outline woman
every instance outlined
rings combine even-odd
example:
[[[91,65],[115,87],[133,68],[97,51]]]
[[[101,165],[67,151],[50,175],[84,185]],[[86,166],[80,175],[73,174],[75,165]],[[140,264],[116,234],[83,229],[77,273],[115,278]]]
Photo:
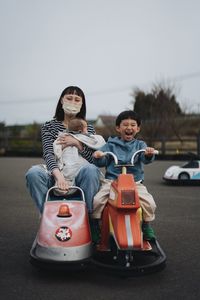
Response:
[[[68,185],[58,167],[54,153],[53,147],[53,143],[58,136],[58,133],[68,129],[68,124],[70,120],[76,117],[85,119],[86,113],[86,109],[85,96],[83,92],[79,87],[73,86],[69,86],[63,90],[58,102],[54,118],[53,120],[47,122],[42,126],[41,131],[43,150],[43,155],[46,165],[47,170],[41,165],[36,165],[31,167],[26,174],[27,186],[32,198],[42,214],[46,195],[49,188],[56,184],[62,190],[68,190]],[[81,168],[75,179],[75,184],[81,188],[84,191],[88,212],[91,213],[93,200],[94,195],[98,192],[100,184],[100,171],[96,166],[92,164],[93,161],[92,156],[93,150],[89,148],[71,136],[63,136],[59,138],[59,142],[62,146],[63,149],[68,146],[76,146],[82,156],[90,162],[90,163]],[[90,125],[88,125],[88,133],[95,134],[94,128]]]

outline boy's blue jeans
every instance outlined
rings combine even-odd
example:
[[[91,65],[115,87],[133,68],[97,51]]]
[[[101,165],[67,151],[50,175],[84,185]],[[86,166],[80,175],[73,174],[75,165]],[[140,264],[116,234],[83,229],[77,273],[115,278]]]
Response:
[[[49,175],[45,169],[40,165],[35,165],[28,170],[26,174],[26,179],[27,187],[29,191],[31,196],[40,212],[41,213],[43,212],[44,204],[46,196],[48,189],[54,185],[55,183],[53,176]],[[79,172],[75,179],[75,184],[83,190],[87,207],[89,213],[91,213],[93,208],[93,200],[94,196],[98,191],[100,187],[100,171],[96,166],[92,164],[87,165],[82,167]]]

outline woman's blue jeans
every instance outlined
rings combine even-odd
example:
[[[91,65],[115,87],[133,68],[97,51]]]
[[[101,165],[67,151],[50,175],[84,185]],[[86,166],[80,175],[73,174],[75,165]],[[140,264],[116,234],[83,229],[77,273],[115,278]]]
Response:
[[[29,191],[32,198],[41,214],[43,212],[44,204],[46,196],[48,189],[54,185],[55,183],[53,176],[49,175],[45,169],[40,165],[35,165],[28,170],[26,174],[26,179],[27,187]],[[96,166],[92,164],[87,165],[82,167],[79,172],[75,179],[75,184],[83,190],[87,207],[89,213],[91,213],[93,208],[93,199],[95,195],[98,191],[100,187],[100,170]]]

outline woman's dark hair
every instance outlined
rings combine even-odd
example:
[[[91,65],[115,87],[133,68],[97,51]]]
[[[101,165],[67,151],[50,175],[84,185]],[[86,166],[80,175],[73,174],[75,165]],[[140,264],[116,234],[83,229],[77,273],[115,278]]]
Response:
[[[117,116],[115,124],[117,125],[115,126],[120,126],[120,124],[123,120],[127,119],[131,119],[136,121],[138,126],[142,125],[141,124],[141,120],[137,113],[131,110],[127,110],[122,112]]]
[[[70,94],[75,94],[81,97],[82,99],[82,105],[80,111],[76,116],[77,118],[81,118],[85,119],[86,115],[86,105],[85,96],[83,92],[79,87],[75,86],[70,86],[66,88],[65,88],[61,94],[61,95],[57,104],[56,111],[54,117],[55,119],[59,121],[63,121],[64,119],[64,112],[62,106],[61,100],[65,95]]]

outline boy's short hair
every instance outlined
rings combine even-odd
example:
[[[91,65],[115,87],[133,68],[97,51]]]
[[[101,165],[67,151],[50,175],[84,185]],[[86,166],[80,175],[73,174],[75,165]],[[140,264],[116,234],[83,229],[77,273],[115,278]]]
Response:
[[[127,119],[131,119],[136,121],[139,127],[141,124],[141,119],[137,113],[132,110],[127,110],[122,112],[117,116],[115,124],[117,125],[115,126],[120,126],[120,124],[123,120]]]

